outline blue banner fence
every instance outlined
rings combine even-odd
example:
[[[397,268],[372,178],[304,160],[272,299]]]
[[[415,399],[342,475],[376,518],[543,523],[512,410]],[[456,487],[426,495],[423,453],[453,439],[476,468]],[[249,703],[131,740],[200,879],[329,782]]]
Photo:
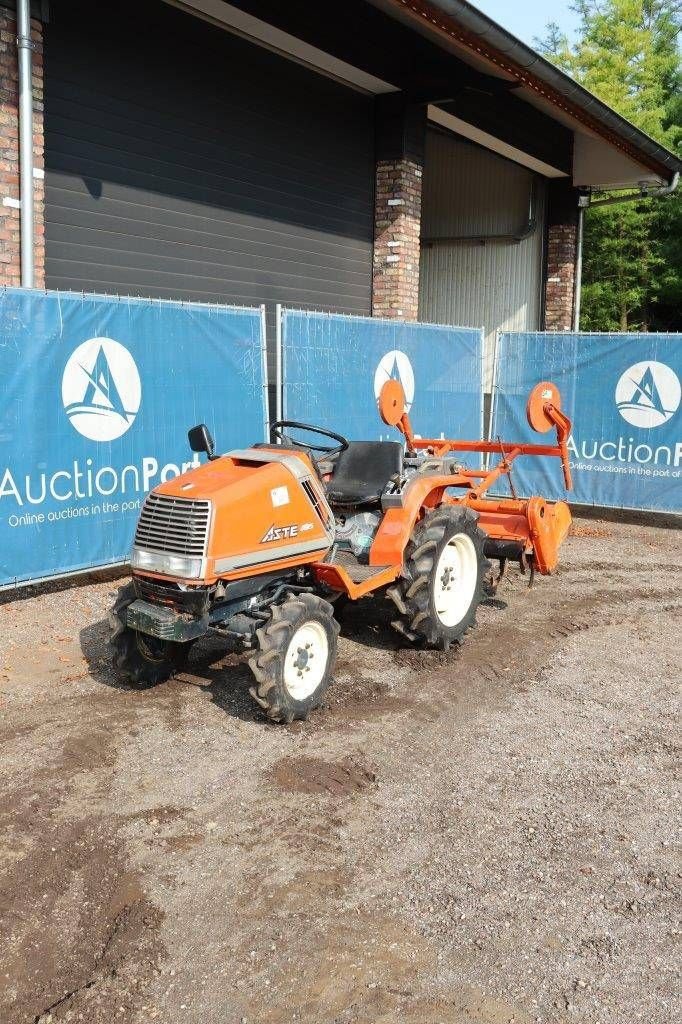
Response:
[[[563,408],[574,423],[569,445],[574,488],[568,499],[578,504],[648,511],[682,512],[682,334],[502,333],[498,339],[490,437],[506,440],[539,441],[527,423],[525,413],[526,400],[531,387],[540,380],[551,380],[560,388]],[[565,497],[558,460],[523,458],[514,463],[513,478],[519,495],[540,494],[550,498]]]
[[[382,384],[392,376],[402,382],[415,432],[424,437],[454,436],[479,438],[483,429],[483,330],[293,310],[281,310],[279,333],[283,386],[283,418],[318,424],[357,441],[399,436],[394,429],[383,425],[377,410],[377,397]]]
[[[222,452],[266,438],[268,391],[264,309],[232,307],[6,288],[0,292],[0,378],[3,388],[0,410],[0,588],[126,561],[141,501],[148,490],[197,461],[187,447],[186,430],[196,422],[207,422]],[[622,334],[504,333],[498,340],[489,436],[510,440],[537,440],[524,418],[527,393],[540,379],[552,379],[562,391],[563,407],[575,422],[570,447],[575,489],[569,498],[582,505],[682,512],[682,337],[678,334]],[[483,335],[481,330],[282,309],[277,320],[283,417],[324,426],[356,440],[395,436],[378,418],[376,399],[383,381],[393,376],[403,382],[415,429],[422,436],[483,436]],[[565,496],[556,460],[523,458],[514,465],[514,481],[519,495]]]
[[[0,587],[126,561],[144,493],[198,459],[188,449],[186,429],[198,422],[207,422],[221,451],[265,439],[267,388],[263,310],[19,289],[0,291],[0,379],[3,383],[0,410]]]

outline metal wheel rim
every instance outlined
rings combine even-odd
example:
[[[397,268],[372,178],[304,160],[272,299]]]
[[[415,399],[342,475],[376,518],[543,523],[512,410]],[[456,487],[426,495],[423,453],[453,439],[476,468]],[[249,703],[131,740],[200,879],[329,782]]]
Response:
[[[452,628],[458,625],[466,615],[476,590],[478,575],[478,560],[475,546],[471,538],[465,532],[453,536],[448,540],[439,557],[434,573],[433,594],[435,610],[439,620],[445,628]]]
[[[329,645],[326,630],[322,624],[314,620],[310,620],[299,627],[293,635],[285,653],[283,679],[285,688],[293,699],[300,701],[309,697],[319,686],[325,675],[329,654]]]

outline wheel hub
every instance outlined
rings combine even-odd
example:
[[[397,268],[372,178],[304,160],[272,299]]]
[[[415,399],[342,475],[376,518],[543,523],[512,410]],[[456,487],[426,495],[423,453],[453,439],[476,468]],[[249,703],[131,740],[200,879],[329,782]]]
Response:
[[[451,536],[440,554],[434,576],[433,593],[435,610],[441,623],[447,628],[453,628],[463,619],[468,610],[475,592],[478,575],[478,565],[476,551],[471,538],[464,532]]]
[[[294,661],[294,665],[298,672],[301,677],[304,671],[310,671],[309,660],[314,657],[314,653],[310,650],[311,644],[306,642],[305,647],[297,647],[297,656]]]
[[[323,625],[312,619],[298,627],[291,640],[284,659],[284,684],[292,697],[298,700],[302,700],[309,696],[319,685],[324,675],[329,654],[328,641]]]

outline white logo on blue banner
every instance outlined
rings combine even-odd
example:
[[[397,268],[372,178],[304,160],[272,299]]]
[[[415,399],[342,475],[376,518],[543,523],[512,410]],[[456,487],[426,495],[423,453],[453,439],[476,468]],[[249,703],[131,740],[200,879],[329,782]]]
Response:
[[[635,364],[623,373],[616,386],[615,399],[620,414],[628,423],[640,428],[649,428],[661,426],[673,416],[679,407],[682,394],[682,389],[676,373],[666,364],[655,361],[643,361]]]
[[[83,436],[96,442],[109,442],[123,435],[132,425],[139,410],[141,401],[141,382],[136,364],[131,354],[121,343],[107,337],[95,337],[84,342],[76,348],[67,362],[62,376],[62,400],[65,411],[73,427]]]
[[[186,429],[201,418],[220,439],[223,450],[242,449],[264,437],[266,389],[262,310],[15,289],[0,291],[0,376],[4,396],[0,408],[0,585],[119,562],[127,558],[144,494],[200,463],[199,456],[188,449]]]
[[[377,411],[377,397],[386,381],[394,378],[401,382],[415,427],[423,437],[454,436],[479,436],[482,418],[482,335],[480,330],[361,317],[288,310],[282,311],[281,326],[283,374],[283,413],[286,419],[318,424],[337,431],[354,441],[398,436],[386,430]]]
[[[406,354],[399,350],[393,350],[386,353],[381,359],[375,371],[374,384],[374,390],[375,396],[378,400],[382,387],[387,380],[394,379],[400,381],[405,395],[407,413],[409,411],[414,400],[415,388],[414,372],[410,360]]]
[[[574,484],[571,500],[579,504],[672,512],[682,512],[682,349],[679,333],[606,334],[538,333],[500,334],[492,436],[500,435],[506,440],[535,441],[525,415],[526,395],[539,380],[552,380],[561,390],[562,406],[574,424],[567,442]],[[566,497],[556,460],[531,458],[519,460],[514,471],[516,489],[520,497],[538,494],[551,498]]]

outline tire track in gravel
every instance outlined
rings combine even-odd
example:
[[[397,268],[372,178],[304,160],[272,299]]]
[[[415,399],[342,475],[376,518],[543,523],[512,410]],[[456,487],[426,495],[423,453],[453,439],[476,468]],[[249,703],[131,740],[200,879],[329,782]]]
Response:
[[[17,1024],[79,1018],[98,1024],[153,1020],[240,1020],[277,1024],[293,1019],[356,1022],[405,1020],[415,1024],[496,1024],[537,1019],[507,998],[495,1000],[476,988],[474,975],[484,953],[469,947],[470,975],[462,968],[436,993],[439,936],[429,939],[414,915],[398,922],[387,904],[394,884],[401,900],[419,880],[430,900],[428,858],[447,825],[461,843],[459,810],[443,803],[441,820],[427,808],[459,796],[452,771],[466,733],[481,770],[457,780],[489,808],[503,770],[505,709],[556,667],[555,656],[594,630],[681,608],[671,588],[653,582],[650,562],[579,562],[605,545],[588,539],[568,545],[568,561],[552,580],[539,580],[531,592],[515,577],[480,611],[480,624],[461,649],[445,653],[402,649],[378,603],[359,605],[348,621],[337,681],[325,706],[308,721],[281,730],[249,717],[239,667],[227,658],[225,675],[207,656],[194,660],[192,674],[142,695],[122,688],[105,661],[70,693],[61,688],[54,703],[44,694],[11,708],[1,738],[24,756],[17,760],[7,859],[14,942],[6,970],[17,973],[21,999],[0,1017]],[[177,797],[182,835],[126,830],[129,821],[155,813],[169,781],[148,771],[139,789],[139,767],[148,756],[170,771],[211,775],[214,791],[193,786]],[[368,891],[365,871],[387,854],[376,843],[375,825],[386,814],[388,854],[394,852],[396,827],[409,822],[412,809],[425,809],[428,829],[414,837],[423,849],[409,873],[396,855],[393,878],[379,873],[377,897]],[[489,761],[481,737],[495,718],[504,722]],[[518,950],[502,945],[495,971],[512,970]],[[528,737],[528,750],[538,759],[547,752]],[[673,581],[682,569],[672,564],[666,578]],[[44,763],[26,760],[32,746]],[[118,784],[117,802],[108,791],[113,778]],[[196,752],[193,761],[180,756],[189,746]],[[406,801],[403,811],[392,801],[395,793]],[[576,886],[570,877],[557,899]],[[166,942],[167,965],[157,975]],[[192,987],[206,973],[206,990]],[[459,936],[469,926],[453,922]],[[477,832],[465,838],[475,848]]]
[[[119,742],[135,721],[134,709],[128,704],[113,705],[104,697],[90,700],[90,715],[84,717],[81,697],[63,700],[32,730],[16,730],[12,719],[26,708],[19,708],[3,722],[1,738],[5,756],[7,787],[0,814],[0,925],[0,961],[12,984],[0,988],[0,1019],[7,1024],[40,1024],[81,1018],[91,1024],[110,1024],[112,1002],[124,1006],[118,1020],[127,1020],[155,972],[164,951],[159,936],[163,913],[146,895],[140,875],[129,867],[122,830],[127,818],[102,812],[116,765]],[[28,736],[31,749],[40,751],[40,759],[28,772],[19,751],[26,750]]]

